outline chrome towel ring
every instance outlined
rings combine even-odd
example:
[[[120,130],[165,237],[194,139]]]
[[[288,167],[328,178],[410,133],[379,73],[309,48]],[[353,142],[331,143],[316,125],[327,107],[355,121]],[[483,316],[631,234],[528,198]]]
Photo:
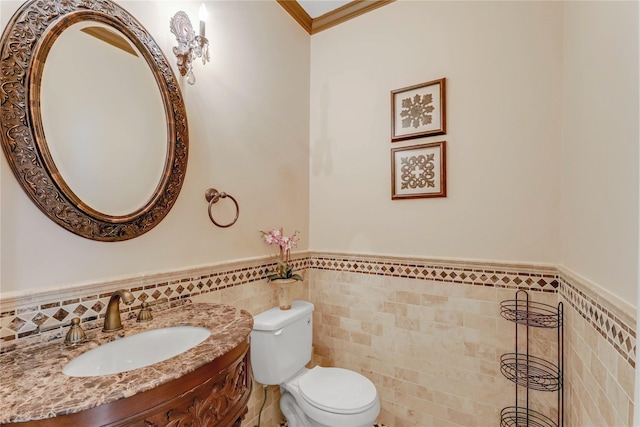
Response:
[[[208,188],[205,193],[205,198],[209,204],[208,207],[208,212],[210,220],[217,226],[222,228],[226,228],[232,226],[237,220],[239,216],[239,206],[235,198],[228,194],[224,192],[220,192],[213,188]],[[211,211],[212,205],[218,202],[222,198],[227,198],[227,197],[231,199],[235,205],[236,211],[235,217],[231,223],[225,224],[221,224],[216,221],[213,217]]]

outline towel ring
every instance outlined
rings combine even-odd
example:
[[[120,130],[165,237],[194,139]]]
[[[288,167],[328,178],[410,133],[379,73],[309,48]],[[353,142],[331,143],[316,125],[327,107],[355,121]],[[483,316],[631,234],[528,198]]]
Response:
[[[208,207],[208,212],[210,220],[217,226],[222,228],[226,228],[232,226],[237,220],[239,216],[239,206],[235,198],[230,195],[224,192],[220,192],[213,188],[208,188],[205,193],[205,198],[209,204]],[[222,198],[227,198],[227,197],[231,199],[235,205],[236,211],[235,217],[231,223],[227,224],[221,224],[216,221],[213,217],[211,211],[212,205],[219,201]]]

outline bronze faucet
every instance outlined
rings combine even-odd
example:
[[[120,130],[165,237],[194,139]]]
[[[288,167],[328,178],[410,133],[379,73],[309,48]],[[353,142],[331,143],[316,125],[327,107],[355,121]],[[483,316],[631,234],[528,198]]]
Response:
[[[119,305],[120,300],[128,305],[132,304],[135,299],[132,293],[124,289],[121,289],[114,292],[111,297],[107,306],[104,323],[103,332],[107,332],[116,331],[122,329]]]

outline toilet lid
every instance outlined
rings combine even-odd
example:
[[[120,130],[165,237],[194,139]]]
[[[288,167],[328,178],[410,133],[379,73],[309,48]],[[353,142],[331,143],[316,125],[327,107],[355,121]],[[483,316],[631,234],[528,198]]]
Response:
[[[377,394],[375,386],[369,379],[353,371],[340,368],[332,368],[314,367],[299,379],[299,386],[302,396],[307,402],[315,407],[328,412],[343,414],[350,414],[363,412],[375,405]]]

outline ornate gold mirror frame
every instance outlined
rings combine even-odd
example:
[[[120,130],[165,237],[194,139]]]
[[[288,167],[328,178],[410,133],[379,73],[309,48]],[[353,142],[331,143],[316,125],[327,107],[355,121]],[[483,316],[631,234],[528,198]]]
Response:
[[[169,63],[152,37],[132,15],[110,0],[30,0],[20,7],[7,25],[0,41],[0,118],[2,147],[9,164],[23,189],[42,212],[59,225],[80,236],[97,241],[121,241],[137,237],[155,227],[168,213],[174,204],[181,189],[186,171],[188,150],[188,131],[185,107],[181,92]],[[136,47],[149,65],[159,87],[166,116],[167,136],[167,154],[161,179],[152,197],[142,206],[130,214],[114,216],[96,211],[79,199],[66,184],[51,158],[43,130],[39,99],[41,79],[47,54],[57,37],[72,24],[83,21],[95,21],[113,27],[127,37]]]

